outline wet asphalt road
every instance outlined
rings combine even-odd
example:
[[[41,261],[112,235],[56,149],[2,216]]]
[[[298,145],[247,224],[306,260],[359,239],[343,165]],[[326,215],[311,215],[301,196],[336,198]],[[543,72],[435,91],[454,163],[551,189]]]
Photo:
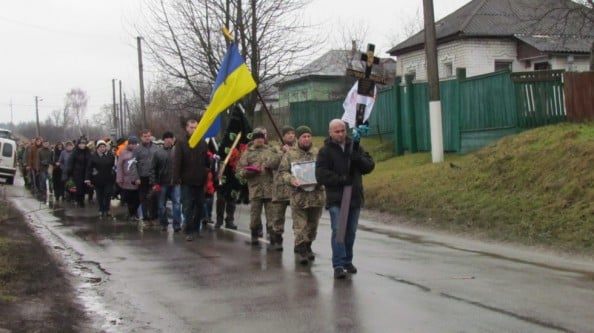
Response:
[[[264,241],[260,247],[248,246],[248,206],[238,206],[236,217],[240,229],[236,231],[207,227],[194,242],[186,242],[182,234],[161,231],[158,227],[138,228],[136,224],[121,219],[125,214],[122,208],[115,208],[116,220],[99,221],[94,206],[75,208],[69,204],[42,203],[30,197],[20,186],[3,187],[3,192],[25,215],[38,233],[64,262],[79,293],[79,300],[92,318],[90,331],[119,332],[455,332],[594,332],[594,264],[590,261],[575,261],[543,254],[514,250],[508,247],[464,240],[390,226],[363,219],[357,237],[355,262],[360,272],[344,280],[334,280],[331,270],[328,214],[324,213],[313,249],[318,256],[312,266],[304,267],[294,261],[290,217],[286,223],[285,252],[267,251]]]

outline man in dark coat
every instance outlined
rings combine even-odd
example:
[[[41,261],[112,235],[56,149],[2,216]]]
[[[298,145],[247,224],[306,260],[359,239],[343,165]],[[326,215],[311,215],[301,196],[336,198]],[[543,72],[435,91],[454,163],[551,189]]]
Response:
[[[90,157],[90,152],[87,146],[88,141],[85,137],[81,137],[78,141],[76,146],[68,161],[68,176],[73,178],[76,188],[75,200],[79,207],[84,207],[84,198],[86,193],[87,187],[85,183],[86,170]]]
[[[105,141],[99,139],[96,146],[96,152],[91,155],[86,170],[85,185],[89,187],[93,187],[96,191],[100,215],[101,219],[108,217],[109,215],[111,199],[115,180],[113,170],[115,163],[115,159],[111,152],[107,150],[107,145]]]
[[[334,270],[334,277],[338,279],[346,278],[346,273],[354,274],[358,271],[352,263],[354,243],[360,210],[364,202],[362,179],[362,175],[370,173],[375,167],[373,159],[357,142],[352,142],[352,139],[347,137],[345,123],[339,119],[333,119],[329,125],[329,137],[325,140],[323,148],[319,151],[316,164],[316,178],[319,183],[324,185],[326,189],[326,207],[330,213],[332,233],[331,239],[332,253],[332,263]],[[348,212],[348,217],[344,242],[336,242],[343,190],[345,185],[352,185],[352,195]]]
[[[166,203],[168,199],[172,202],[173,228],[175,233],[181,231],[181,202],[180,185],[172,185],[172,162],[174,138],[173,133],[168,131],[163,134],[162,139],[164,143],[162,147],[155,152],[152,161],[152,167],[150,171],[150,183],[154,184],[153,191],[158,193],[158,214],[161,228],[164,232],[167,229],[168,223]]]
[[[205,140],[200,140],[194,148],[190,147],[188,141],[198,125],[196,119],[189,119],[186,123],[185,128],[187,136],[179,141],[175,146],[173,158],[173,166],[172,183],[181,185],[181,197],[183,214],[185,219],[185,232],[187,241],[192,241],[194,232],[199,233],[200,223],[204,207],[204,187],[206,183],[209,170],[210,162],[208,155],[208,148]]]

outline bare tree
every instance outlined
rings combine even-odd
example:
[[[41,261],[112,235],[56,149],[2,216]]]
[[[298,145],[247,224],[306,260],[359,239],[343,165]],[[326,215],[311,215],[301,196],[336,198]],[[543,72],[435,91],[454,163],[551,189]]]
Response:
[[[269,87],[264,83],[277,81],[283,74],[288,74],[302,61],[317,50],[316,38],[301,21],[299,10],[311,0],[176,0],[172,1],[156,0],[147,0],[148,24],[143,28],[139,28],[139,33],[144,36],[148,50],[157,64],[170,78],[181,81],[194,100],[203,106],[208,104],[214,80],[218,72],[227,44],[220,31],[223,26],[229,27],[257,83],[264,87]],[[248,99],[246,104],[248,112],[252,113],[257,100],[252,94]],[[260,91],[264,96],[267,91]]]
[[[399,30],[393,30],[389,32],[386,37],[391,45],[396,45],[424,29],[424,21],[420,7],[417,6],[414,16],[405,16],[401,14],[395,13],[396,21],[401,23],[397,24],[402,28]]]
[[[48,118],[51,123],[52,124],[56,126],[61,127],[64,125],[64,112],[63,114],[62,110],[56,109],[54,110],[53,110]]]
[[[66,95],[65,102],[65,114],[67,114],[69,118],[73,117],[78,127],[79,135],[83,135],[82,126],[83,126],[82,121],[84,120],[87,109],[88,99],[86,92],[78,88],[75,88],[70,90]]]

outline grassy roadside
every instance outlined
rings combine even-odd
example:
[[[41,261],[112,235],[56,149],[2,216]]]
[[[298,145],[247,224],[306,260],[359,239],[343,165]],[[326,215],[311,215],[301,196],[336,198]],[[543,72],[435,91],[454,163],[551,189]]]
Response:
[[[507,137],[476,152],[465,155],[446,155],[444,163],[432,164],[430,153],[420,153],[391,158],[377,163],[375,171],[364,178],[366,201],[367,208],[404,216],[412,220],[415,224],[527,245],[547,246],[553,249],[590,255],[594,253],[594,123],[582,124],[559,124],[526,131],[517,135]],[[379,154],[383,145],[368,139],[362,143],[378,161],[383,160]]]

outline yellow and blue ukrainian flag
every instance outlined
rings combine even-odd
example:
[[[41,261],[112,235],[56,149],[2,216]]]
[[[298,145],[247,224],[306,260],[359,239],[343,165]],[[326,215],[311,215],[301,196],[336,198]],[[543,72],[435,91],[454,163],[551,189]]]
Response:
[[[258,87],[238,50],[236,43],[231,43],[224,57],[214,85],[210,103],[203,115],[196,129],[189,140],[190,147],[195,147],[205,134],[220,113],[237,101]]]

